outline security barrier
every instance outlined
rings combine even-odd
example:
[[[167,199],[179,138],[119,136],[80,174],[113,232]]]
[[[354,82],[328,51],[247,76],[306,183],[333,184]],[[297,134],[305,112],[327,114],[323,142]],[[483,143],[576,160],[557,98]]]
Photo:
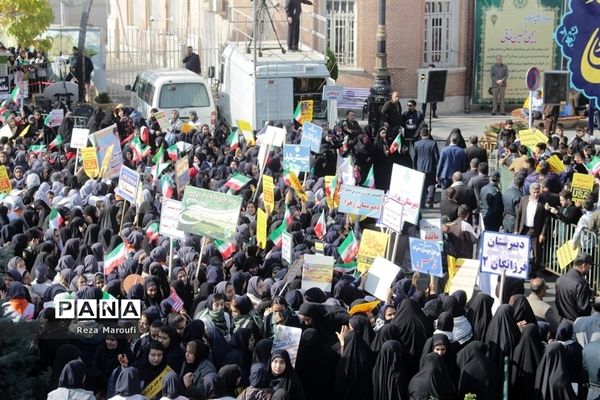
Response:
[[[556,250],[565,243],[573,238],[576,229],[576,225],[566,224],[555,218],[550,218],[549,226],[543,248],[541,264],[550,272],[560,275],[564,274],[568,270],[560,268],[556,255]],[[600,292],[600,250],[598,247],[600,244],[600,239],[597,234],[587,229],[583,229],[580,235],[579,242],[579,250],[593,256],[594,263],[588,277],[588,281],[590,285],[596,292]]]

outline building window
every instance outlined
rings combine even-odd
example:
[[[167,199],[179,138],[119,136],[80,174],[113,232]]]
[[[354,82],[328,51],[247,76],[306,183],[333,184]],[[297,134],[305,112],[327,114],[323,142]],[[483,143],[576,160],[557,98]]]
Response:
[[[354,67],[356,60],[356,0],[328,0],[327,3],[329,48],[333,51],[339,65],[343,67]]]
[[[437,66],[448,66],[455,63],[453,49],[455,46],[455,33],[452,27],[455,26],[454,21],[455,14],[454,10],[458,1],[444,0],[425,0],[425,7],[424,42],[424,64],[434,64]]]

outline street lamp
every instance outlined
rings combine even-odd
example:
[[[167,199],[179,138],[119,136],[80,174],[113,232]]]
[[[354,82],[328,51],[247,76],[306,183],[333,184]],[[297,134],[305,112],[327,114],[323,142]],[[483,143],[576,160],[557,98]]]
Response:
[[[381,108],[385,102],[389,99],[390,93],[390,78],[387,66],[386,41],[386,0],[379,0],[379,20],[376,34],[377,48],[375,68],[373,75],[374,77],[373,83],[370,89],[370,94],[368,98],[368,110],[369,116],[368,120],[369,124],[377,131],[381,120],[380,113]]]

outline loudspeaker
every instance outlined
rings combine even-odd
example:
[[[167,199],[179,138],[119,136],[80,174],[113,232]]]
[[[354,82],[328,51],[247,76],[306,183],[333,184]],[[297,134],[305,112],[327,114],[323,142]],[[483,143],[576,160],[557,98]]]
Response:
[[[545,105],[559,105],[568,103],[569,93],[569,72],[565,71],[547,71],[543,73],[543,101]]]
[[[417,102],[422,103],[444,102],[447,74],[447,70],[439,69],[426,68],[424,69],[418,69],[419,82],[418,83],[418,89]]]

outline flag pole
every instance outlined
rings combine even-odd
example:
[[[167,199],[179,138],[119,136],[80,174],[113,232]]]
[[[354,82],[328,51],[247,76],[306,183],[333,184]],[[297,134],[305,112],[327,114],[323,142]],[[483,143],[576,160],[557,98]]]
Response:
[[[127,206],[127,200],[123,199],[124,203],[121,218],[119,232],[119,234],[122,230],[123,225],[124,221],[124,217],[128,207]]]
[[[206,238],[207,237],[203,236],[201,242],[201,244],[199,258],[197,266],[195,281],[196,282],[198,281],[200,268],[201,266],[202,258],[205,246]]]
[[[170,238],[169,241],[169,279],[171,279],[172,272],[173,266],[173,238]]]
[[[79,154],[79,148],[76,149],[76,154],[74,168],[74,175],[78,174],[77,173],[78,162]]]
[[[264,172],[264,171],[270,150],[270,144],[266,144],[267,147],[266,152],[266,157],[262,164],[260,172],[259,179],[257,183],[256,190],[253,197],[253,202],[256,202],[256,200],[259,190],[260,187],[261,189],[261,184]]]

